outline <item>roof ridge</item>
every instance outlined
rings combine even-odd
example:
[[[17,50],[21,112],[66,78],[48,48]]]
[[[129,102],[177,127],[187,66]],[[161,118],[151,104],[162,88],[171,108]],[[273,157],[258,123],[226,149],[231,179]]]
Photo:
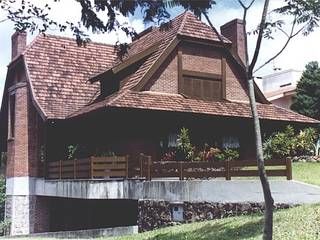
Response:
[[[183,16],[183,18],[181,23],[177,32],[177,34],[181,34],[180,33],[184,26],[188,15],[188,11],[187,10],[182,14]],[[175,19],[179,17],[178,15],[176,18],[173,19]]]
[[[39,34],[37,37],[42,35],[42,37],[58,38],[60,39],[71,40],[69,41],[74,40],[72,41],[76,42],[76,39],[72,37],[63,36],[59,35],[51,34],[44,33],[46,34]],[[107,46],[114,47],[115,45],[116,44],[112,44],[100,42],[95,41],[91,41],[86,44],[94,44]]]

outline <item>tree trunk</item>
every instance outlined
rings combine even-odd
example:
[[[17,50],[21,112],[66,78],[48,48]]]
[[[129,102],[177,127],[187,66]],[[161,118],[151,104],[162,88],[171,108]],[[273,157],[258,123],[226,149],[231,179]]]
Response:
[[[257,157],[257,162],[261,184],[262,185],[265,203],[264,221],[264,225],[263,240],[271,240],[273,233],[273,207],[274,201],[272,197],[269,182],[266,174],[264,162],[262,144],[260,124],[258,115],[257,108],[254,91],[254,83],[252,78],[248,79],[249,94],[250,102],[253,119],[254,125],[255,136]]]

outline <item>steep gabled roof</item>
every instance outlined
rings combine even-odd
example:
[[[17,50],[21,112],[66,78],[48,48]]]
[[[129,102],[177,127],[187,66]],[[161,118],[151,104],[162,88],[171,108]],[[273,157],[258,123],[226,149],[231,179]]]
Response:
[[[89,84],[88,78],[108,68],[114,63],[116,56],[113,46],[99,43],[91,43],[84,47],[79,47],[74,39],[67,38],[48,35],[39,35],[26,50],[23,54],[31,86],[33,90],[35,99],[44,111],[44,115],[48,118],[62,118],[74,111],[86,105],[99,91],[99,84]]]
[[[140,82],[143,77],[155,63],[174,39],[179,35],[202,38],[208,40],[217,41],[217,36],[206,28],[204,24],[200,21],[191,13],[185,12],[174,19],[167,24],[167,29],[153,27],[152,29],[142,36],[131,43],[127,55],[120,61],[112,45],[96,43],[90,43],[83,47],[79,47],[76,43],[74,39],[49,35],[39,35],[27,48],[22,55],[25,61],[26,69],[34,96],[33,96],[46,118],[63,119],[72,112],[77,111],[83,107],[91,103],[94,98],[99,95],[99,84],[89,84],[89,79],[118,65],[124,61],[152,46],[158,44],[156,51],[149,55],[137,71],[125,83],[121,91],[125,91],[134,87]],[[189,26],[196,26],[198,31],[191,31]]]
[[[186,12],[169,22],[167,29],[153,28],[131,43],[127,54],[121,62],[117,57],[113,45],[90,43],[85,47],[78,47],[74,39],[52,36],[38,36],[23,54],[33,96],[46,118],[53,119],[62,119],[76,117],[98,109],[113,107],[124,108],[135,108],[166,111],[187,112],[224,116],[250,118],[251,114],[249,103],[243,103],[226,101],[220,102],[211,102],[186,98],[178,94],[169,94],[133,91],[140,90],[148,75],[152,74],[167,54],[178,44],[180,36],[212,42],[219,44],[219,39],[211,29],[190,13]],[[92,101],[99,93],[99,86],[88,82],[90,78],[116,67],[132,58],[145,50],[157,46],[145,56],[141,65],[123,84],[120,90],[107,98]],[[259,112],[263,119],[316,123],[317,121],[270,104],[258,104]],[[230,46],[230,41],[223,37],[226,43]]]

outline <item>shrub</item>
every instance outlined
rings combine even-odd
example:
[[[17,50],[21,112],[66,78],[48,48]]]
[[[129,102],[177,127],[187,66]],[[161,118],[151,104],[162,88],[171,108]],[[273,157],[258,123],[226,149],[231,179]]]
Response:
[[[289,157],[304,155],[309,155],[313,153],[314,149],[314,142],[317,136],[316,130],[312,128],[307,128],[299,132],[299,134],[295,135],[294,130],[291,126],[287,126],[283,132],[278,132],[273,134],[264,141],[263,146],[264,156],[266,160],[271,159],[277,159],[277,158],[281,159]]]
[[[225,149],[220,153],[219,153],[215,156],[216,160],[220,161],[231,160],[229,161],[234,160],[238,160],[240,156],[239,151],[239,149],[231,148],[227,148]]]
[[[76,158],[76,153],[78,149],[78,145],[69,145],[67,148],[67,158],[68,160],[72,160]]]
[[[220,154],[221,152],[221,150],[215,147],[210,147],[207,143],[204,145],[204,149],[202,151],[198,152],[197,156],[194,159],[194,161],[211,161],[215,160],[216,155]]]
[[[95,154],[95,157],[110,157],[115,156],[115,152],[114,152],[110,150],[102,150],[104,151],[97,150]]]
[[[164,154],[164,155],[161,159],[161,161],[175,161],[176,159],[176,151],[171,151],[169,152]]]
[[[177,139],[177,155],[178,155],[180,159],[178,160],[187,160],[191,161],[193,159],[194,155],[194,148],[191,143],[189,136],[189,130],[185,128],[181,128],[180,132]]]
[[[300,131],[298,135],[296,136],[295,147],[295,154],[299,156],[302,155],[308,155],[315,154],[315,147],[314,142],[316,141],[317,137],[317,133],[315,129],[311,128],[307,128],[305,129]]]
[[[291,126],[287,126],[283,132],[278,132],[272,135],[264,141],[263,146],[264,155],[265,159],[279,158],[280,159],[288,157],[293,155],[294,153],[295,138],[294,134],[294,130]]]
[[[7,220],[6,220],[2,221],[0,223],[0,236],[10,235],[8,234],[10,233],[11,221]]]

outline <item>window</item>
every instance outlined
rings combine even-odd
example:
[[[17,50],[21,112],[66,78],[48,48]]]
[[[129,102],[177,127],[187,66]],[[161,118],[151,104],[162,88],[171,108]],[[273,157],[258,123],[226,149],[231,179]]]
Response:
[[[10,130],[9,128],[9,138],[14,138],[15,130],[15,95],[10,95],[9,102],[9,124],[10,122],[9,126]]]
[[[222,100],[222,81],[218,79],[209,78],[205,78],[196,76],[188,76],[184,75],[183,78],[184,84],[183,93],[187,95],[188,96],[200,99],[209,100]]]

